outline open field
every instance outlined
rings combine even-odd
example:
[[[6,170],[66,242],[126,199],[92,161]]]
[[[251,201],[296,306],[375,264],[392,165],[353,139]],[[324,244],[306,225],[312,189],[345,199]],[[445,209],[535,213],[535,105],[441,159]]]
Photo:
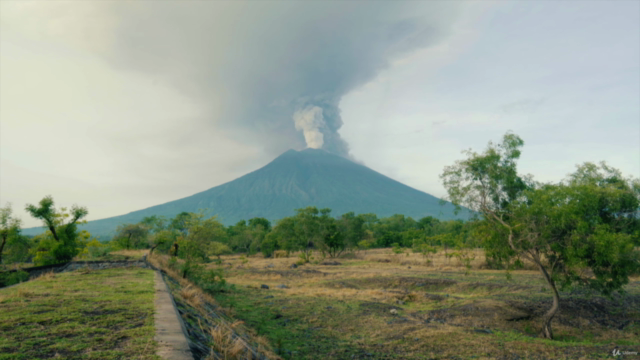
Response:
[[[551,305],[551,294],[538,272],[529,270],[513,271],[509,280],[504,271],[486,270],[481,252],[477,253],[468,276],[455,258],[446,258],[442,252],[436,255],[431,266],[426,266],[423,258],[415,254],[393,254],[389,248],[362,252],[350,259],[324,259],[326,263],[337,261],[335,265],[310,264],[291,269],[298,257],[263,259],[260,255],[248,258],[237,255],[223,257],[228,282],[236,285],[236,291],[217,295],[217,302],[269,340],[284,358],[303,359],[550,359],[609,358],[616,346],[623,351],[640,351],[640,279],[635,278],[625,288],[628,294],[610,299],[583,291],[562,292],[561,312],[553,321],[556,340],[551,341],[535,337],[540,326],[539,318]],[[260,289],[264,283],[269,289]]]
[[[154,282],[153,271],[136,268],[126,269],[110,269],[97,271],[81,270],[58,274],[47,274],[35,280],[0,291],[0,359],[26,359],[30,360],[54,358],[69,359],[160,359],[155,354],[156,345],[153,340],[154,332]]]

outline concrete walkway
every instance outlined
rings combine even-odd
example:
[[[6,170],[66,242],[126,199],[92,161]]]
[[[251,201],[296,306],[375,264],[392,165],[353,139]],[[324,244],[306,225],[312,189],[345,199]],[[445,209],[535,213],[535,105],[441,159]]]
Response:
[[[157,355],[167,360],[193,360],[193,356],[189,347],[177,309],[175,307],[166,284],[159,271],[155,271],[155,329],[156,331],[154,339],[158,344]]]

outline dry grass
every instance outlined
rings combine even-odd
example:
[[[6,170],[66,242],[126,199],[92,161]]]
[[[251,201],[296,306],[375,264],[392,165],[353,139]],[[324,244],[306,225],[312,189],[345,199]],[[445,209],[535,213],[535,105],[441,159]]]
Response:
[[[127,257],[136,258],[142,258],[143,256],[148,254],[149,250],[147,249],[138,249],[136,250],[120,250],[111,252],[111,254],[115,255],[119,255]]]
[[[186,287],[181,288],[180,293],[181,297],[190,305],[198,309],[202,309],[203,299],[203,292],[198,289],[193,285],[189,285]]]
[[[35,278],[34,280],[44,281],[48,281],[53,279],[57,276],[56,275],[53,271],[49,271],[49,272],[44,273]]]
[[[297,350],[299,359],[332,358],[387,358],[391,354],[402,359],[445,358],[456,357],[460,358],[495,359],[516,354],[524,358],[598,358],[613,344],[638,346],[638,327],[631,326],[622,331],[616,329],[616,325],[603,325],[594,320],[599,315],[580,309],[591,301],[597,306],[599,299],[563,294],[563,299],[574,301],[571,305],[563,305],[562,312],[554,321],[555,342],[534,337],[541,326],[538,315],[548,308],[542,301],[550,302],[550,295],[540,274],[529,266],[511,273],[513,280],[506,279],[504,271],[487,269],[484,254],[479,250],[474,251],[470,275],[459,260],[441,251],[433,256],[429,265],[420,254],[394,254],[391,249],[374,249],[335,259],[340,265],[322,265],[318,254],[314,252],[317,262],[291,269],[298,259],[295,253],[283,258],[265,258],[260,255],[246,257],[235,255],[223,257],[227,282],[237,285],[238,293],[217,296],[218,304],[233,306],[237,315],[274,343],[283,341],[285,349]],[[620,319],[640,321],[638,312],[609,302],[608,316],[627,311]],[[640,300],[640,288],[637,277],[627,289],[631,305]],[[490,329],[491,333],[476,332],[477,329]],[[398,315],[392,315],[389,309],[397,309]],[[260,289],[262,284],[270,286],[269,290]]]
[[[254,359],[255,355],[262,354],[271,360],[280,358],[271,352],[271,347],[265,339],[253,336],[253,332],[245,327],[243,321],[239,321],[230,317],[233,311],[219,307],[217,308],[221,317],[212,318],[203,305],[207,304],[211,305],[216,304],[215,299],[187,279],[182,279],[179,273],[168,267],[168,257],[154,254],[147,259],[153,266],[166,272],[169,276],[178,281],[181,287],[179,293],[181,298],[199,312],[201,317],[217,325],[208,329],[203,329],[203,324],[199,324],[200,328],[209,332],[213,338],[213,349],[219,355],[212,354],[206,359],[218,359],[220,354],[224,360],[233,360]]]

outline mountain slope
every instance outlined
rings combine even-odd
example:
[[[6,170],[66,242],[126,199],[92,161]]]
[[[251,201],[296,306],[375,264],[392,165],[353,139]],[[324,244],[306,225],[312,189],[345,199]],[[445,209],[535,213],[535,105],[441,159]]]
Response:
[[[451,204],[441,206],[438,198],[405,185],[363,166],[336,155],[321,150],[307,149],[302,151],[289,150],[265,166],[235,180],[188,197],[119,216],[89,222],[82,227],[97,236],[109,235],[120,224],[137,222],[146,216],[161,215],[170,218],[183,211],[192,212],[204,209],[212,215],[217,215],[219,220],[226,225],[233,224],[240,220],[255,217],[264,217],[272,221],[295,214],[295,209],[308,206],[327,207],[332,209],[332,215],[337,216],[350,211],[357,213],[374,213],[381,217],[385,217],[395,214],[403,214],[417,219],[426,216],[433,216],[443,220],[458,218],[468,219],[469,214],[466,210],[456,217]],[[42,232],[39,228],[27,229],[26,234]]]

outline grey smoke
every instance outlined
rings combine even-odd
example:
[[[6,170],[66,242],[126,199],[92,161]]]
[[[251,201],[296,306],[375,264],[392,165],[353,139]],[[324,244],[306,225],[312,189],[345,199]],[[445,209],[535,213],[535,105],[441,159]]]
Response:
[[[240,137],[263,144],[266,150],[276,153],[287,149],[304,147],[306,136],[327,151],[346,156],[350,149],[338,132],[343,124],[339,104],[344,95],[371,80],[393,60],[411,51],[435,44],[445,38],[460,12],[460,2],[378,2],[334,1],[312,2],[269,2],[265,1],[237,2],[201,1],[179,2],[120,2],[113,9],[117,22],[117,31],[110,56],[111,63],[123,69],[145,72],[170,83],[206,108],[203,124],[211,123]],[[315,115],[320,114],[322,123],[312,129],[305,130],[293,120],[297,112],[316,108]]]

